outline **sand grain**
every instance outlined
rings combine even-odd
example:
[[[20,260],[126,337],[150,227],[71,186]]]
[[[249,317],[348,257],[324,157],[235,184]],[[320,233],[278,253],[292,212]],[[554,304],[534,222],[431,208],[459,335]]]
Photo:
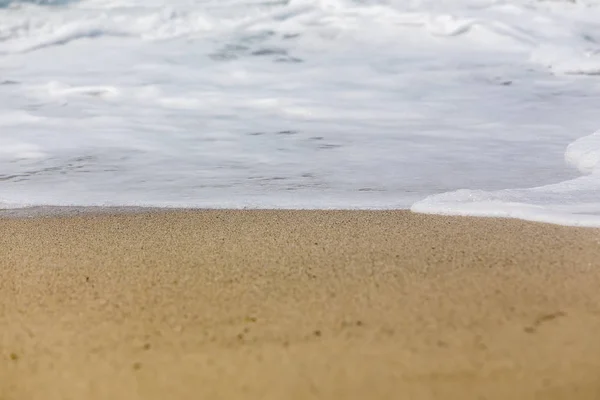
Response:
[[[90,215],[0,220],[0,400],[57,399],[557,399],[600,399],[600,231],[514,221],[417,215],[402,211],[176,211],[113,215]]]

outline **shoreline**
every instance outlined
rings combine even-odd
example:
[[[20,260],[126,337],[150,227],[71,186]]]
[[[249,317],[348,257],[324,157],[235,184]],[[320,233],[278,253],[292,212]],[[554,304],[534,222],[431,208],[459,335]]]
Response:
[[[235,210],[120,210],[116,213],[90,213],[70,209],[58,215],[4,218],[0,213],[0,326],[0,375],[0,399],[86,399],[233,398],[255,399],[306,398],[391,399],[401,397],[419,399],[597,399],[600,395],[600,345],[596,338],[600,326],[600,230],[504,219],[436,216],[401,211]]]
[[[142,206],[114,206],[31,206],[11,208],[0,208],[0,219],[20,219],[66,217],[92,216],[106,216],[129,215],[153,213],[173,213],[190,212],[194,213],[213,212],[280,212],[284,213],[323,212],[378,213],[388,212],[397,213],[404,213],[427,216],[435,218],[470,219],[486,219],[494,221],[514,221],[568,228],[595,230],[600,231],[600,226],[552,222],[543,220],[513,216],[503,216],[438,213],[426,211],[413,211],[411,207],[405,208],[263,208],[241,207],[236,208],[192,207],[164,207]]]

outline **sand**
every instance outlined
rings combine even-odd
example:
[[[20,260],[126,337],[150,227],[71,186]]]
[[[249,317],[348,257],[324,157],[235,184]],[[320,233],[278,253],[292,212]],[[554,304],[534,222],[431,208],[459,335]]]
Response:
[[[0,219],[0,400],[57,399],[515,399],[600,399],[600,230],[572,228],[510,220],[442,217],[413,214],[405,211],[174,211]]]

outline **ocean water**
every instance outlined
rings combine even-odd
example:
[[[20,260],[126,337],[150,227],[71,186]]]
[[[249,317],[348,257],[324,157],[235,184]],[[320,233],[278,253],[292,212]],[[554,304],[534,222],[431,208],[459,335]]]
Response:
[[[298,208],[410,208],[415,212],[512,217],[571,225],[600,226],[600,132],[600,61],[600,1],[467,0],[0,0],[0,208],[39,206],[106,206]]]

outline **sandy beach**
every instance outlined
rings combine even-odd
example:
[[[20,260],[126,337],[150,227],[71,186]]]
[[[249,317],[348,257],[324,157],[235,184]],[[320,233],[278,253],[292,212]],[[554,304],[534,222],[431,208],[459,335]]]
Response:
[[[401,211],[172,211],[0,219],[0,400],[59,399],[498,399],[600,399],[600,231],[508,220],[430,216]]]

